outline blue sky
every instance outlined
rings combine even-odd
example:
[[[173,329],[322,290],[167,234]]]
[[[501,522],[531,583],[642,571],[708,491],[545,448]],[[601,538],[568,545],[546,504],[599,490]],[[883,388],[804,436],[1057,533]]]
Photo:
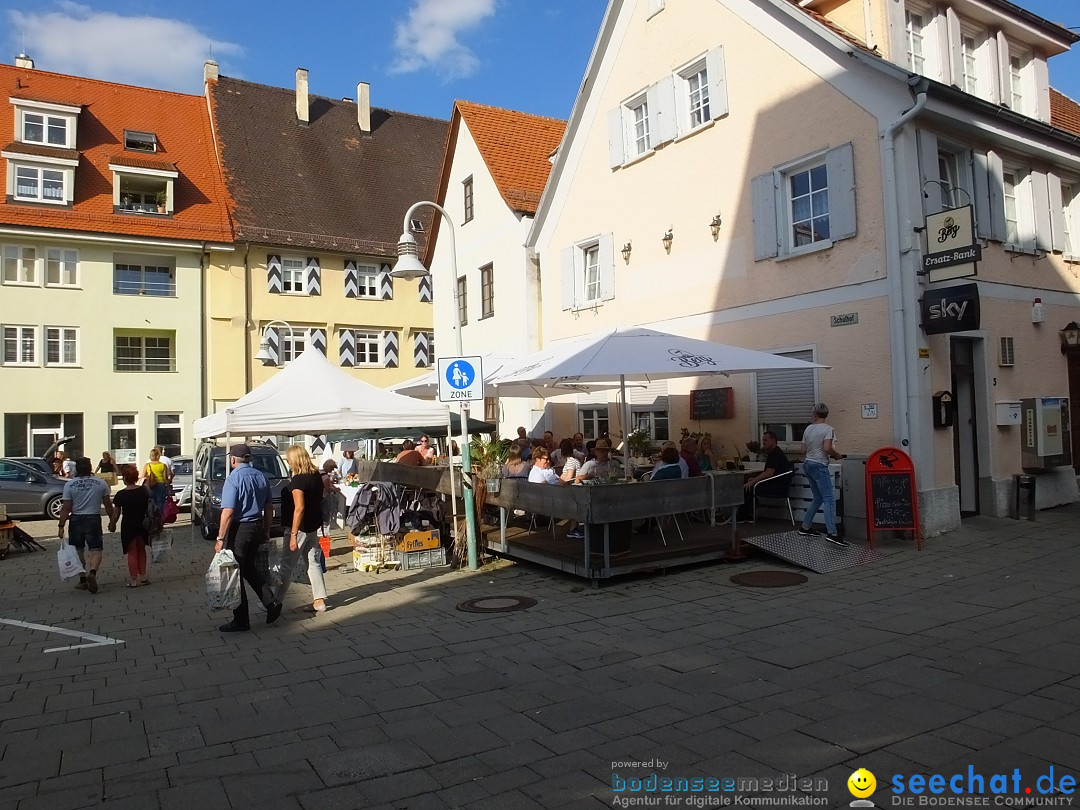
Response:
[[[311,93],[332,97],[354,97],[357,81],[369,81],[374,106],[447,118],[455,97],[564,119],[571,111],[607,0],[289,0],[184,0],[107,0],[79,3],[68,0],[39,0],[16,3],[0,0],[0,36],[5,50],[0,60],[8,63],[24,47],[41,69],[200,93],[203,62],[211,52],[225,74],[276,86],[293,87],[295,67],[309,68]],[[1050,61],[1051,84],[1075,99],[1080,99],[1080,47]],[[1068,26],[1080,26],[1080,0],[1012,0],[1039,15]]]

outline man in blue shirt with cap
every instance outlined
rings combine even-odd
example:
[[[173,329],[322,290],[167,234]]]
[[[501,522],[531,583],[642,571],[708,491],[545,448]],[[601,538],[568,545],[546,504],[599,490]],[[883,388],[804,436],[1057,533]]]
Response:
[[[222,497],[222,512],[215,552],[227,547],[233,552],[238,562],[242,580],[246,581],[267,608],[267,624],[273,623],[280,615],[283,606],[274,599],[273,590],[256,563],[258,547],[268,540],[273,518],[273,506],[270,487],[265,475],[250,464],[251,450],[247,444],[236,444],[228,448],[231,470],[223,486]],[[223,632],[245,631],[251,629],[246,590],[241,584],[241,603],[234,611],[234,619],[219,628]]]

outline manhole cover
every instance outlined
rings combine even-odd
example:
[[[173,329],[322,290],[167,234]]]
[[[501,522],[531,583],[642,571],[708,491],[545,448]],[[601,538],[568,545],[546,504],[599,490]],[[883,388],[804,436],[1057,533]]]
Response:
[[[536,600],[531,598],[518,596],[491,596],[471,599],[457,605],[457,609],[464,612],[485,613],[491,613],[508,612],[530,608],[536,604]]]
[[[736,584],[750,587],[773,588],[788,587],[805,583],[809,580],[805,575],[788,571],[766,570],[756,570],[737,574],[730,577],[730,581]]]

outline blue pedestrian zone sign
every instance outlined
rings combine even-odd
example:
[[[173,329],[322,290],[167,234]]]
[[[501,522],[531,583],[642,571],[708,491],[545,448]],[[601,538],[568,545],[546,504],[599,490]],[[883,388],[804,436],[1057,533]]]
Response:
[[[461,357],[438,358],[439,402],[482,402],[484,398],[484,384],[481,357],[477,356]]]

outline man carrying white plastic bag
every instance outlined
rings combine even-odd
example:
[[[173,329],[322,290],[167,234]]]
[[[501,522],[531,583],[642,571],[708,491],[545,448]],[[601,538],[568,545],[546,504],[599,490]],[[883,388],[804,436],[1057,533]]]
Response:
[[[241,602],[242,586],[239,566],[232,551],[226,549],[216,553],[205,576],[208,607],[212,610],[218,610],[225,609],[232,610],[238,607]]]
[[[69,544],[61,537],[61,545],[57,553],[58,566],[61,580],[65,581],[81,575],[85,575],[85,568],[80,559],[77,549]]]

